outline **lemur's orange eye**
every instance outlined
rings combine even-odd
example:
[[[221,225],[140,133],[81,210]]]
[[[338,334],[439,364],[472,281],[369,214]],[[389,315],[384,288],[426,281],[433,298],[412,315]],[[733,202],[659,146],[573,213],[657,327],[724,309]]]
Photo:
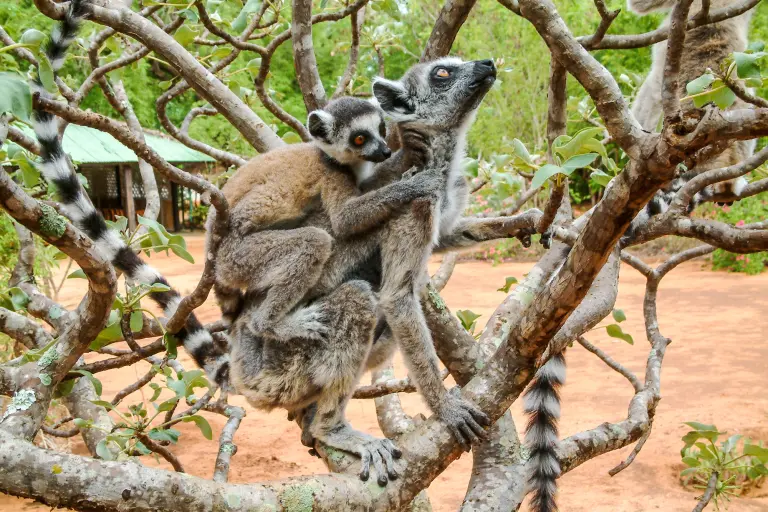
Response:
[[[443,78],[447,78],[450,76],[450,72],[446,69],[444,68],[440,68],[436,71],[435,75],[438,77]]]
[[[357,135],[354,140],[354,144],[358,146],[362,146],[365,142],[366,138],[362,135]]]

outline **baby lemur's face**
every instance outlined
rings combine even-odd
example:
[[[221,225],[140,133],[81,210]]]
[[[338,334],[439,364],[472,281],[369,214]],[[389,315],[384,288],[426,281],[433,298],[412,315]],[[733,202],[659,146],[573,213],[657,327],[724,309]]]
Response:
[[[370,102],[359,98],[343,97],[328,103],[323,109],[311,112],[307,123],[309,131],[315,142],[326,154],[342,164],[353,165],[364,162],[382,162],[390,156],[391,152],[386,143],[386,129],[382,110]]]
[[[446,57],[435,61],[414,66],[398,81],[394,81],[378,78],[374,81],[373,92],[384,111],[399,123],[444,129],[456,128],[471,119],[484,96],[490,89],[496,80],[496,68],[492,60],[484,60],[465,62],[458,58]]]

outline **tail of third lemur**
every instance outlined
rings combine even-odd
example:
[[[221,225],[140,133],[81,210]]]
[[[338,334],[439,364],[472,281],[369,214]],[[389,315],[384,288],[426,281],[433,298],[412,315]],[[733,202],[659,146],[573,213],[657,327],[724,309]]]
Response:
[[[42,151],[40,169],[45,179],[55,185],[63,211],[77,227],[93,240],[97,248],[131,281],[150,285],[155,283],[168,284],[165,278],[155,269],[148,265],[126,244],[115,230],[109,228],[99,211],[95,208],[81,185],[71,162],[62,147],[58,131],[58,118],[42,109],[33,112],[33,126]],[[179,341],[196,361],[219,386],[228,383],[229,362],[228,355],[219,351],[210,334],[192,313],[187,320],[184,328],[176,335]],[[45,50],[55,73],[61,68],[66,51],[74,39],[87,13],[87,0],[72,0],[64,17],[55,29],[46,45]],[[175,290],[150,293],[149,297],[160,306],[167,317],[175,313],[180,301],[180,294]],[[31,85],[34,92],[45,97],[52,97],[42,86],[39,76]]]
[[[558,429],[558,422],[560,415],[560,403],[559,388],[564,384],[566,371],[564,353],[560,352],[539,369],[524,396],[525,412],[530,416],[526,431],[525,441],[530,454],[529,463],[531,469],[528,480],[529,489],[532,494],[531,503],[531,510],[535,512],[553,512],[557,510],[555,496],[557,488],[556,479],[560,476],[561,470],[557,454],[559,444]]]

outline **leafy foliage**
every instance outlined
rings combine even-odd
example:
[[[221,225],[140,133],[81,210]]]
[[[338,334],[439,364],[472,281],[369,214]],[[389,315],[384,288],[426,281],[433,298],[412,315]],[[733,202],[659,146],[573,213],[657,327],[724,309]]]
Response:
[[[716,219],[739,227],[749,223],[763,221],[768,218],[768,201],[760,196],[752,196],[736,202],[731,207],[723,207],[717,210]],[[719,249],[712,254],[713,269],[741,272],[752,275],[762,272],[768,264],[768,253],[762,252],[751,254],[735,254]]]
[[[756,444],[740,435],[733,435],[718,443],[718,439],[726,433],[718,430],[716,426],[694,422],[685,422],[692,429],[682,438],[684,445],[681,451],[682,462],[688,467],[680,473],[685,483],[699,489],[705,489],[712,474],[717,472],[717,481],[713,498],[716,509],[727,504],[731,497],[739,495],[748,488],[762,483],[768,474],[768,449],[764,448],[761,443]]]

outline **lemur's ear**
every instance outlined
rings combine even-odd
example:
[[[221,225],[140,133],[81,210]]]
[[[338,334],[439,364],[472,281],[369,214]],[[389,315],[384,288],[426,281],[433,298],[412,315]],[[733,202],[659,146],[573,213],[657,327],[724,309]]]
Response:
[[[413,109],[407,99],[407,92],[400,82],[385,79],[377,77],[373,82],[373,94],[381,107],[387,114],[408,114],[413,113]]]
[[[307,126],[311,136],[316,139],[327,141],[331,133],[334,119],[330,113],[322,110],[315,110],[310,113],[308,117]]]

